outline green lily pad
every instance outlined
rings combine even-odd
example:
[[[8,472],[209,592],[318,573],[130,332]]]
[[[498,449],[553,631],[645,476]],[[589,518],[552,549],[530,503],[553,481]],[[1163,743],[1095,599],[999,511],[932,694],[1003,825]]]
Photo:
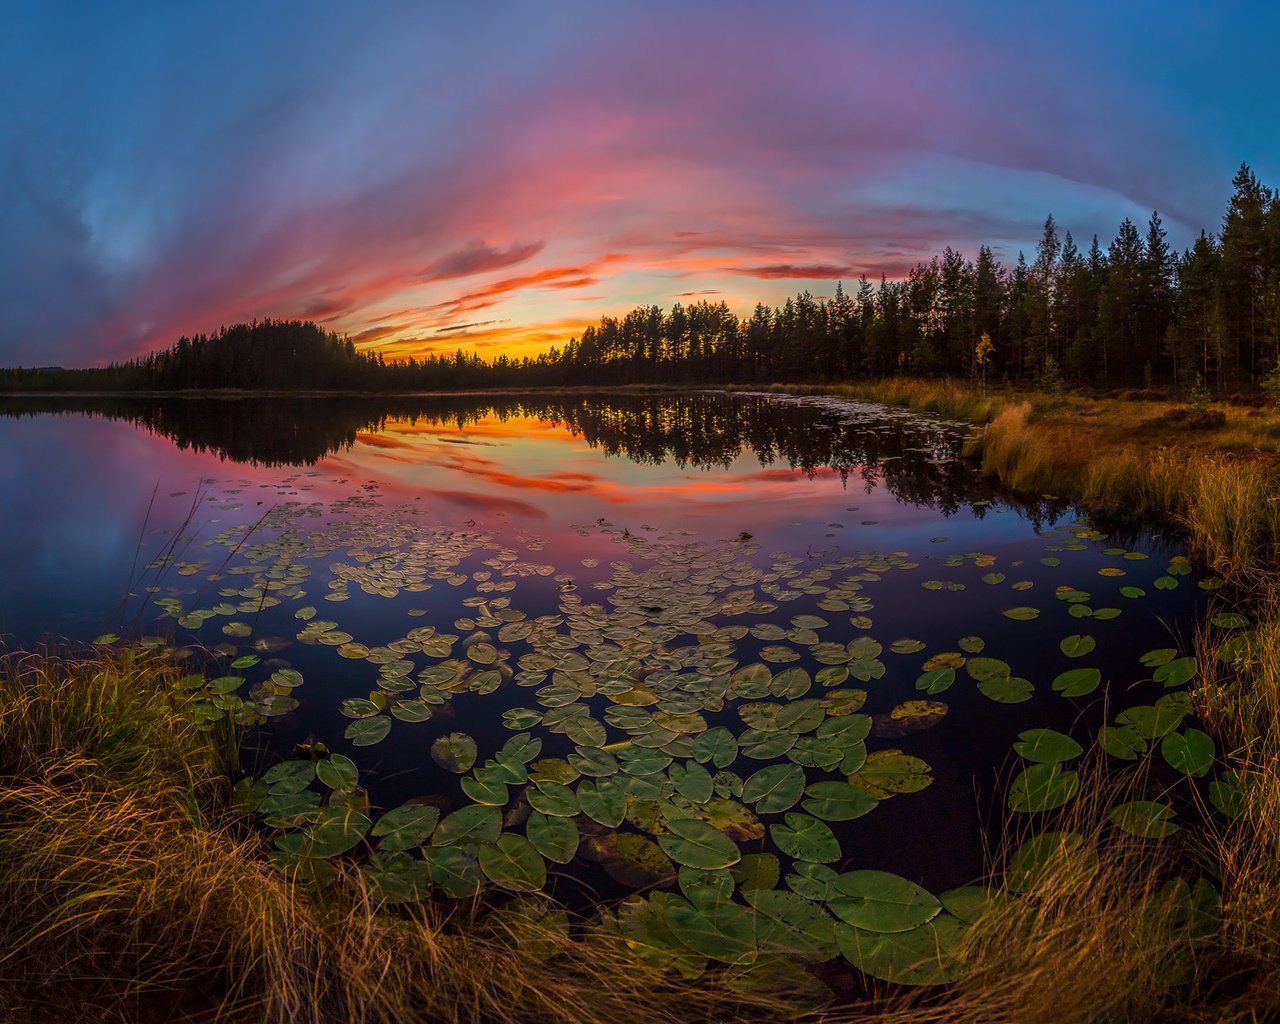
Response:
[[[452,733],[435,739],[429,751],[433,761],[445,770],[461,774],[467,772],[475,763],[478,753],[475,740],[468,735],[461,733]]]
[[[1079,787],[1079,774],[1073,771],[1064,771],[1058,763],[1032,765],[1019,774],[1013,781],[1008,798],[1008,805],[1011,810],[1022,812],[1041,812],[1063,806],[1074,796]]]
[[[550,781],[538,781],[535,786],[530,786],[526,791],[526,797],[533,808],[553,817],[571,817],[580,811],[576,794],[564,784]]]
[[[1054,763],[1069,760],[1078,756],[1084,751],[1081,745],[1069,736],[1055,730],[1042,728],[1028,730],[1019,734],[1019,742],[1014,745],[1014,751],[1027,760],[1043,763]]]
[[[1100,669],[1092,667],[1085,667],[1065,671],[1054,678],[1052,686],[1054,690],[1067,697],[1075,697],[1087,695],[1097,689],[1101,682],[1102,676]]]
[[[1091,652],[1096,646],[1096,642],[1092,637],[1087,635],[1073,634],[1063,639],[1058,646],[1064,655],[1072,658],[1081,657]]]
[[[423,804],[405,804],[383,814],[372,827],[371,834],[381,838],[379,849],[387,853],[407,850],[425,843],[440,819],[440,810],[434,806]]]
[[[328,759],[317,762],[315,773],[322,783],[334,790],[345,790],[354,788],[358,782],[358,767],[348,758],[339,754],[332,754]]]
[[[533,844],[527,838],[511,833],[503,833],[493,845],[481,845],[478,850],[479,864],[485,875],[498,886],[511,891],[522,892],[538,892],[545,886],[547,875],[545,862]]]
[[[995,676],[983,680],[978,683],[978,690],[991,700],[1001,703],[1019,703],[1030,699],[1034,692],[1034,688],[1030,681],[1021,677]]]
[[[1004,610],[1002,613],[1005,617],[1018,621],[1028,621],[1033,620],[1039,617],[1040,613],[1039,609],[1025,606],[1021,606]]]
[[[1174,822],[1175,813],[1169,805],[1161,802],[1143,800],[1124,803],[1112,808],[1108,813],[1108,818],[1113,824],[1127,832],[1145,838],[1163,839],[1178,831],[1179,826]]]
[[[572,818],[548,816],[538,811],[532,811],[526,822],[526,834],[538,853],[548,860],[562,864],[568,863],[573,859],[579,844],[579,832]]]
[[[873,932],[903,932],[916,928],[939,914],[942,905],[937,898],[916,884],[896,874],[875,870],[861,870],[839,874],[834,883],[836,894],[827,903],[835,915],[850,924]]]
[[[720,831],[703,821],[696,819],[675,819],[668,822],[668,831],[658,837],[659,846],[677,863],[695,868],[712,869],[727,867],[739,861],[742,856],[736,844]]]
[[[722,903],[714,906],[697,908],[686,905],[673,905],[664,912],[663,920],[678,941],[699,955],[725,963],[734,964],[754,958],[757,950],[753,917],[747,910],[733,903]]]
[[[1163,737],[1161,744],[1161,753],[1165,760],[1174,770],[1196,777],[1201,777],[1207,774],[1213,765],[1216,749],[1214,741],[1209,734],[1194,728],[1189,728],[1181,733],[1171,732]]]
[[[805,814],[792,812],[785,815],[785,824],[776,824],[770,827],[770,835],[773,841],[783,852],[799,861],[826,863],[838,860],[841,855],[840,845],[831,829],[820,820]]]
[[[480,891],[484,883],[484,879],[473,851],[452,846],[433,846],[423,849],[423,860],[426,865],[428,879],[448,896],[458,899],[470,898]]]
[[[739,890],[745,894],[758,890],[774,889],[780,879],[780,864],[776,855],[769,853],[753,853],[744,855],[741,861],[729,869],[737,883]]]
[[[916,792],[925,788],[933,782],[930,766],[921,759],[896,749],[886,749],[869,754],[863,767],[847,779],[851,785],[864,789],[877,799],[885,799],[894,794]]]
[[[578,784],[576,791],[577,800],[582,812],[595,821],[608,827],[615,828],[624,820],[627,805],[626,800],[626,784],[623,779],[616,777],[609,779],[585,779]]]
[[[962,975],[963,967],[956,954],[964,933],[964,924],[950,914],[943,914],[910,931],[886,933],[869,931],[848,925],[837,925],[836,932],[840,949],[844,957],[869,976],[901,985],[938,985],[953,981]]]
[[[1042,833],[1032,837],[1022,844],[1011,859],[1006,869],[1006,886],[1013,893],[1027,893],[1060,872],[1066,877],[1078,878],[1081,867],[1090,870],[1097,861],[1097,855],[1081,835],[1073,832],[1054,831]]]
[[[919,773],[910,773],[886,771],[883,759],[873,767],[869,777],[861,775],[867,766],[865,760],[862,769],[850,776],[850,782],[822,781],[808,786],[803,806],[810,814],[827,821],[844,821],[858,818],[874,809],[882,797],[880,793],[896,792],[878,785],[874,791],[869,787],[876,784],[866,780],[871,779],[893,786],[914,785],[920,778]],[[926,764],[924,778],[932,779],[927,774],[928,769]],[[924,765],[922,761],[912,758],[912,762]]]
[[[392,727],[390,718],[381,716],[359,719],[351,722],[344,731],[344,737],[350,741],[356,746],[371,746],[376,744],[386,737]]]
[[[1159,666],[1153,674],[1154,681],[1161,683],[1167,688],[1179,687],[1194,678],[1198,671],[1198,662],[1194,655],[1173,660]]]
[[[956,669],[949,667],[943,667],[924,672],[917,679],[915,685],[916,689],[930,694],[934,694],[943,692],[952,686],[956,677]]]
[[[435,847],[464,845],[485,845],[495,843],[502,830],[502,811],[496,806],[470,805],[450,814],[437,825],[431,839],[431,845]]]
[[[742,797],[745,802],[756,804],[757,813],[766,813],[786,810],[798,802],[804,790],[805,782],[805,771],[797,764],[782,764],[764,768],[756,772],[745,781]]]

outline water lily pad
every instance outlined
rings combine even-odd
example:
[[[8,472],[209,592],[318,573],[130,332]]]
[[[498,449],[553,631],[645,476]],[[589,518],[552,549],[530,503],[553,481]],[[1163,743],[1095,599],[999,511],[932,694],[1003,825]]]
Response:
[[[359,719],[351,722],[344,731],[344,737],[350,741],[356,746],[371,746],[376,744],[386,737],[392,727],[390,718],[382,716]]]
[[[1081,657],[1091,652],[1096,646],[1096,642],[1092,637],[1087,635],[1073,634],[1060,641],[1059,647],[1063,654],[1072,658]]]
[[[533,808],[549,816],[571,817],[580,811],[576,794],[563,783],[549,781],[540,781],[526,790],[526,797]]]
[[[1002,613],[1005,617],[1019,621],[1027,621],[1035,619],[1039,617],[1040,613],[1039,609],[1026,606],[1005,609]]]
[[[1032,837],[1022,844],[1011,859],[1006,869],[1006,886],[1013,893],[1026,893],[1059,875],[1070,878],[1079,878],[1081,869],[1090,870],[1097,862],[1097,854],[1078,833],[1055,831],[1042,833]]]
[[[1001,703],[1019,703],[1030,699],[1034,692],[1034,688],[1030,681],[1021,677],[999,676],[993,676],[978,682],[978,690],[991,700]]]
[[[915,653],[925,649],[927,645],[921,641],[909,638],[901,638],[893,642],[889,649],[894,653],[903,655]]]
[[[448,815],[437,825],[431,839],[431,845],[435,847],[456,845],[491,844],[496,842],[502,830],[502,811],[494,806],[470,805]]]
[[[405,804],[383,814],[372,827],[371,834],[381,838],[379,849],[388,853],[410,849],[424,844],[441,818],[439,808],[425,804]]]
[[[471,849],[463,849],[452,846],[432,846],[423,849],[423,858],[430,882],[442,890],[446,895],[458,899],[470,898],[480,891],[485,883],[478,861]]]
[[[956,669],[949,667],[931,669],[921,674],[915,682],[916,689],[927,693],[934,694],[943,692],[952,686],[956,677]]]
[[[1164,735],[1161,744],[1161,753],[1167,763],[1176,771],[1196,777],[1201,777],[1207,774],[1212,767],[1216,751],[1214,740],[1206,733],[1196,728],[1189,728],[1181,733],[1174,732]]]
[[[1210,620],[1212,625],[1219,628],[1230,629],[1239,629],[1247,627],[1249,623],[1248,617],[1237,612],[1224,612],[1214,615]]]
[[[576,786],[577,801],[583,813],[595,821],[608,827],[616,828],[624,819],[627,807],[626,798],[626,782],[617,776],[611,779],[585,779]]]
[[[805,814],[792,812],[785,815],[785,824],[776,824],[770,827],[770,836],[779,849],[796,860],[823,863],[828,863],[839,859],[841,855],[840,845],[831,829],[818,819]]]
[[[1022,812],[1040,812],[1061,807],[1074,796],[1079,787],[1079,775],[1075,771],[1064,771],[1058,763],[1034,764],[1022,772],[1014,779],[1008,797],[1008,805],[1011,810]]]
[[[874,809],[882,797],[881,793],[892,792],[880,787],[873,791],[860,774],[866,767],[865,759],[862,767],[850,777],[850,782],[822,781],[811,784],[806,791],[806,798],[803,803],[804,809],[816,817],[829,821],[844,821],[858,818]],[[893,775],[887,780],[894,785],[902,785],[904,779],[910,780],[905,784],[912,784],[917,779],[913,776]],[[885,773],[873,768],[871,778],[883,780]]]
[[[1053,689],[1067,697],[1075,697],[1087,695],[1095,690],[1101,683],[1102,675],[1099,669],[1091,667],[1086,667],[1066,671],[1056,676],[1052,683]]]
[[[477,758],[478,752],[475,740],[468,735],[461,733],[451,733],[434,740],[429,751],[433,761],[445,770],[461,774],[471,769]]]
[[[316,769],[315,773],[322,783],[334,790],[354,789],[358,782],[358,767],[348,758],[339,754],[332,754],[329,758],[316,763]]]
[[[693,756],[699,763],[711,762],[718,768],[726,768],[736,760],[738,755],[738,742],[727,728],[715,727],[701,734],[694,743]]]
[[[526,833],[529,840],[540,854],[548,860],[562,864],[568,863],[573,859],[579,844],[579,831],[572,818],[548,816],[538,811],[532,811],[526,822]]]
[[[766,767],[756,772],[745,781],[742,795],[744,801],[755,804],[757,813],[766,813],[786,810],[799,801],[805,787],[805,774],[800,766],[793,763]]]
[[[737,883],[739,890],[745,894],[758,890],[767,890],[775,888],[780,878],[780,864],[776,855],[769,853],[753,853],[744,855],[739,863],[729,869]]]
[[[1014,751],[1024,758],[1031,761],[1050,764],[1069,760],[1078,756],[1084,752],[1082,746],[1072,738],[1062,733],[1051,729],[1040,728],[1025,731],[1019,734],[1019,742],[1014,745]]]
[[[904,985],[937,985],[955,981],[964,970],[954,951],[959,948],[964,932],[964,924],[950,914],[943,914],[910,931],[886,933],[869,931],[848,925],[837,925],[837,938],[842,955],[869,976]]]
[[[752,914],[734,903],[722,903],[714,906],[698,908],[678,904],[667,908],[662,917],[674,937],[686,947],[698,954],[721,962],[733,964],[754,958],[756,951],[755,927]]]
[[[877,870],[860,870],[839,874],[834,883],[836,894],[827,903],[837,917],[856,927],[879,933],[910,931],[941,913],[941,904],[937,898],[918,885],[896,874]]]
[[[885,799],[894,794],[916,792],[925,788],[933,782],[930,766],[921,759],[896,749],[886,749],[869,754],[863,767],[849,777],[848,781],[852,786],[864,789],[876,799]]]
[[[741,856],[738,846],[722,832],[705,822],[697,819],[676,819],[668,822],[668,831],[658,837],[659,846],[677,863],[697,868],[710,869],[727,867],[737,862]]]
[[[1108,818],[1113,824],[1127,832],[1145,838],[1163,839],[1178,831],[1179,827],[1174,820],[1176,814],[1169,805],[1161,802],[1143,800],[1124,803],[1112,808],[1108,813]]]
[[[1190,681],[1198,673],[1198,660],[1193,655],[1169,661],[1159,666],[1153,674],[1154,681],[1163,684],[1167,689],[1180,686]]]

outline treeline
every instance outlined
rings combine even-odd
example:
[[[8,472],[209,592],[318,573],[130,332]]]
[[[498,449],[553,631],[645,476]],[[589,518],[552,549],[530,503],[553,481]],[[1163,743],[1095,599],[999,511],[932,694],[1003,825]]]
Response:
[[[913,269],[904,281],[861,279],[851,292],[840,284],[830,300],[803,293],[774,308],[760,304],[744,319],[722,302],[639,307],[621,317],[606,316],[575,338],[536,357],[481,359],[474,351],[389,361],[380,353],[361,353],[350,341],[307,321],[265,320],[179,340],[169,348],[140,359],[95,370],[0,370],[0,390],[127,390],[242,389],[409,391],[485,387],[837,380],[898,374],[965,376],[995,380],[1123,386],[1188,385],[1198,377],[1220,391],[1252,387],[1280,363],[1280,195],[1241,165],[1219,234],[1204,232],[1181,254],[1171,248],[1157,212],[1142,230],[1127,218],[1105,248],[1095,236],[1085,251],[1049,217],[1029,262],[1021,252],[1014,267],[1003,266],[985,244],[972,260],[951,248]]]

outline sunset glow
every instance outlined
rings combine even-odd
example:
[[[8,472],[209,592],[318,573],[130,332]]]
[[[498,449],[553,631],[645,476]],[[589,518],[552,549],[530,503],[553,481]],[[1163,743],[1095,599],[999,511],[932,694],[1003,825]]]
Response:
[[[1280,135],[1255,130],[1265,119],[1219,116],[1224,97],[1265,96],[1268,62],[1255,53],[1278,27],[1271,11],[1249,33],[1228,34],[1209,5],[964,9],[941,3],[891,9],[822,2],[800,4],[509,5],[475,14],[408,4],[365,14],[339,4],[227,6],[214,15],[157,3],[132,10],[51,3],[4,14],[5,128],[22,141],[0,155],[0,180],[16,203],[3,221],[0,363],[89,365],[133,357],[189,334],[256,317],[309,318],[391,358],[457,349],[520,356],[563,344],[589,324],[642,303],[725,301],[738,314],[805,289],[828,296],[839,281],[899,276],[948,244],[971,254],[984,241],[1007,263],[1032,246],[1047,212],[1082,241],[1158,209],[1178,248],[1220,219],[1221,196],[1242,158],[1268,179],[1280,168]],[[1208,84],[1188,76],[1207,59],[1218,69]],[[1084,70],[1072,58],[1086,42],[1098,56]]]

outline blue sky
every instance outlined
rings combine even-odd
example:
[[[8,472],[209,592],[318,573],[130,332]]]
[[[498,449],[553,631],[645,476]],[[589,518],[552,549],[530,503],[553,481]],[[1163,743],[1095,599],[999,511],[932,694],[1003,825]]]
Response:
[[[186,334],[257,316],[310,317],[390,354],[476,346],[482,353],[534,351],[637,303],[723,299],[740,312],[806,288],[829,295],[838,280],[897,275],[948,244],[971,253],[985,241],[1007,262],[1033,246],[1047,212],[1084,247],[1095,232],[1105,246],[1126,215],[1140,224],[1157,208],[1176,246],[1220,225],[1234,171],[1245,160],[1266,183],[1280,184],[1280,145],[1271,52],[1280,29],[1280,9],[1270,4],[638,3],[441,4],[31,3],[0,8],[0,181],[6,208],[0,220],[0,364],[90,365],[143,353]]]

